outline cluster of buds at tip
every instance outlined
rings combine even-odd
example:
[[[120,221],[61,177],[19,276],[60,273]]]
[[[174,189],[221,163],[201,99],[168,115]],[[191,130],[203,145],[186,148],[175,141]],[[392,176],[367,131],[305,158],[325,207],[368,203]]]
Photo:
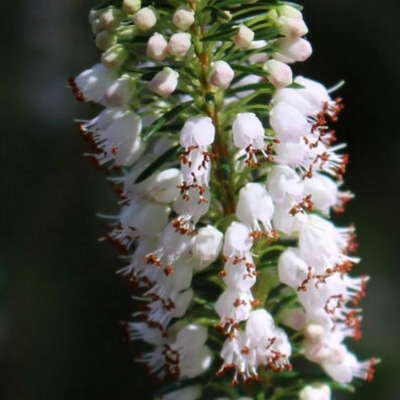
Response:
[[[344,105],[320,83],[301,76],[293,77],[290,64],[305,61],[312,53],[300,7],[279,1],[218,2],[205,0],[169,1],[112,0],[92,9],[88,19],[102,60],[68,81],[77,100],[96,103],[105,108],[91,120],[78,120],[79,128],[89,145],[87,153],[100,168],[108,170],[121,207],[119,214],[108,217],[109,229],[103,237],[121,250],[123,266],[118,271],[134,293],[133,320],[122,324],[126,339],[145,342],[148,350],[137,358],[156,379],[168,383],[156,398],[166,400],[212,398],[220,400],[231,398],[233,389],[219,381],[226,380],[240,387],[237,393],[243,393],[251,382],[250,396],[234,397],[243,400],[275,397],[274,374],[292,370],[291,357],[302,356],[319,365],[329,378],[345,386],[357,378],[371,381],[376,360],[359,361],[344,343],[345,338],[361,338],[361,310],[358,303],[364,297],[367,278],[349,276],[357,262],[354,226],[338,227],[329,219],[333,212],[342,212],[353,194],[341,189],[348,158],[331,129]],[[288,393],[297,392],[299,400],[330,399],[331,391],[328,377],[321,383],[310,381],[305,373],[302,388],[295,375],[283,375]]]

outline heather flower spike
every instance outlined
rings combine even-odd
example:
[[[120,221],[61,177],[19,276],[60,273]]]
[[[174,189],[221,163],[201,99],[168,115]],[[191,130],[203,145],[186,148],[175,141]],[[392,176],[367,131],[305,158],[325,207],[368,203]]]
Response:
[[[285,1],[218,1],[208,0],[166,1],[111,0],[92,9],[89,18],[91,32],[100,51],[99,60],[69,81],[77,100],[97,103],[104,108],[92,119],[79,121],[79,129],[90,144],[88,155],[111,175],[121,207],[119,214],[109,217],[109,230],[103,237],[120,249],[125,265],[118,271],[133,292],[132,319],[123,324],[125,339],[146,343],[138,360],[162,385],[155,396],[161,400],[196,399],[271,399],[330,400],[332,390],[351,388],[356,379],[371,381],[377,359],[359,360],[347,347],[347,338],[361,339],[361,301],[365,294],[368,277],[354,277],[353,268],[357,263],[354,226],[336,227],[333,214],[343,210],[353,195],[343,188],[347,157],[332,128],[344,106],[320,82],[292,74],[291,64],[304,61],[313,53],[301,7]],[[319,366],[321,374],[318,382],[316,374],[292,365],[293,357],[303,357]]]

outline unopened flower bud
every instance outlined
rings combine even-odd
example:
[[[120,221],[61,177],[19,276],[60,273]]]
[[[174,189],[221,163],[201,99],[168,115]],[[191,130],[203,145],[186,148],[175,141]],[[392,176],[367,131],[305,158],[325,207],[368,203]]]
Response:
[[[178,28],[184,31],[188,29],[194,22],[194,20],[195,20],[193,11],[189,8],[184,6],[183,7],[179,7],[175,12],[172,19],[173,24]]]
[[[181,32],[180,33],[176,33],[171,36],[168,43],[168,49],[169,53],[177,57],[184,57],[189,49],[190,49],[191,43],[191,36],[189,33]]]
[[[154,33],[149,39],[147,43],[146,54],[149,58],[159,61],[161,61],[165,59],[168,53],[168,43],[162,34],[156,33]]]
[[[320,385],[316,386],[307,385],[309,386],[305,386],[299,394],[299,399],[302,400],[330,400],[331,398],[331,391],[328,385]]]
[[[292,63],[296,61],[305,61],[312,53],[312,48],[310,43],[306,40],[302,38],[297,38],[293,39],[287,38],[281,38],[276,41],[275,45],[278,50],[273,56],[277,60],[286,63]]]
[[[109,86],[106,92],[105,97],[108,106],[121,108],[127,104],[131,98],[133,93],[133,83],[131,79],[128,75],[124,75]]]
[[[268,79],[276,88],[280,88],[285,87],[291,84],[293,80],[292,71],[290,67],[286,64],[282,62],[273,59],[269,59],[264,65],[264,70],[269,74]]]
[[[123,10],[129,14],[133,14],[138,11],[141,7],[141,0],[123,0],[122,6]]]
[[[179,74],[175,71],[169,67],[165,67],[162,71],[158,72],[150,82],[150,89],[154,92],[160,96],[164,98],[169,96],[176,88],[178,81]]]
[[[108,68],[114,70],[119,68],[124,62],[127,58],[128,54],[124,46],[119,44],[116,44],[108,49],[103,53],[101,58],[103,65],[104,65]]]
[[[227,62],[221,60],[216,62],[211,69],[210,81],[212,84],[224,90],[228,88],[230,84],[234,77],[234,72]]]
[[[220,13],[218,16],[218,22],[223,24],[228,22],[232,19],[232,15],[230,11],[226,10],[224,10],[221,15]]]
[[[142,31],[146,31],[150,29],[156,25],[157,21],[157,17],[156,13],[153,8],[147,7],[143,7],[145,8],[142,8],[134,14],[132,18],[135,25],[138,29]]]
[[[305,35],[308,33],[308,29],[303,19],[287,17],[282,15],[277,21],[279,29],[281,35],[291,38],[297,38]]]
[[[246,26],[242,24],[243,25],[240,25],[238,33],[234,36],[234,42],[238,48],[242,49],[246,49],[250,47],[254,37],[254,33],[251,29]]]
[[[115,34],[105,30],[96,35],[95,42],[97,47],[101,50],[105,51],[109,48],[115,44],[116,44],[117,38]]]
[[[123,27],[122,25],[117,28],[116,32],[119,40],[123,42],[125,42],[133,40],[137,34],[137,29],[134,25],[124,26]]]
[[[96,35],[103,31],[104,29],[102,24],[98,18],[91,23],[91,29],[93,34]]]
[[[93,24],[94,21],[99,18],[99,17],[103,11],[103,10],[92,9],[89,14],[89,18],[88,20],[90,24]]]
[[[282,5],[277,8],[277,10],[280,16],[284,16],[292,18],[302,19],[302,13],[297,9],[292,6],[288,5]]]
[[[99,16],[99,20],[103,29],[111,31],[116,29],[120,24],[124,17],[124,13],[121,10],[113,8],[110,8],[105,11]]]

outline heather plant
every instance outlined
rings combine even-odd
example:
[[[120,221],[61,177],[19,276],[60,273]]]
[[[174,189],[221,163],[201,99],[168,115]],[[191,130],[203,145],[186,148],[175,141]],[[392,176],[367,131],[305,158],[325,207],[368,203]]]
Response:
[[[353,195],[342,187],[348,156],[344,153],[345,145],[337,142],[333,127],[343,107],[341,98],[333,96],[339,88],[326,89],[323,84],[302,76],[293,77],[291,64],[304,61],[313,53],[300,5],[281,1],[180,0],[159,1],[119,0],[105,2],[90,11],[89,20],[95,44],[101,52],[101,61],[69,81],[78,100],[96,103],[104,108],[94,119],[79,121],[80,130],[91,146],[88,154],[100,168],[109,172],[119,200],[120,214],[108,217],[109,230],[104,237],[121,251],[120,275],[133,291],[132,320],[122,324],[126,339],[141,342],[142,351],[137,359],[160,384],[157,399],[329,400],[333,389],[351,390],[356,379],[372,380],[375,358],[360,362],[347,346],[347,338],[360,339],[361,311],[359,307],[368,278],[353,276],[352,268],[358,261],[354,226],[337,227],[331,216],[342,211]]]

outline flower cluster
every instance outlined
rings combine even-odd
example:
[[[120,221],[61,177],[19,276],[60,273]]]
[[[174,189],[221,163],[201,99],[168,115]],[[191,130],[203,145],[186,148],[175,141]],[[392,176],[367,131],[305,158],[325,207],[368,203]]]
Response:
[[[70,85],[78,100],[97,103],[104,109],[91,120],[79,120],[79,128],[89,144],[89,155],[99,167],[116,172],[112,179],[121,205],[119,215],[109,217],[110,229],[104,237],[120,249],[125,265],[119,271],[134,293],[135,307],[132,321],[123,323],[125,336],[129,341],[142,341],[147,349],[136,359],[161,381],[172,383],[158,393],[160,399],[237,398],[241,399],[262,398],[276,399],[295,393],[300,400],[330,399],[330,386],[287,373],[293,368],[290,358],[301,355],[320,365],[330,378],[346,387],[355,377],[371,381],[375,359],[361,362],[347,349],[344,340],[349,337],[360,339],[361,311],[357,305],[365,294],[366,277],[357,278],[349,275],[357,259],[354,227],[336,227],[329,217],[332,212],[342,212],[353,194],[340,190],[348,159],[331,128],[343,107],[340,98],[334,99],[322,84],[300,76],[293,79],[290,64],[306,60],[312,53],[311,45],[304,37],[308,31],[299,7],[279,1],[218,1],[208,0],[167,1],[113,0],[92,9],[89,18],[96,45],[102,51],[101,62],[70,79]],[[286,380],[284,392],[276,382],[277,375]],[[252,397],[243,397],[248,387]]]

